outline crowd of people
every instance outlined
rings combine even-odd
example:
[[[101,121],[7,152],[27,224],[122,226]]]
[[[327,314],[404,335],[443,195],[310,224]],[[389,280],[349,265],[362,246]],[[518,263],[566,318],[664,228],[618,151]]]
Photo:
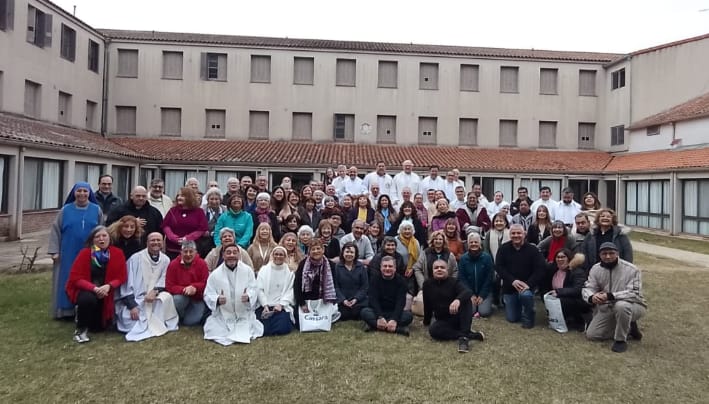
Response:
[[[85,181],[74,185],[52,227],[48,251],[55,263],[51,314],[55,317],[76,320],[75,342],[89,342],[89,333],[115,327],[133,342],[175,331],[179,326],[204,326],[204,338],[224,345],[249,342],[258,337],[286,334],[299,327],[316,302],[330,314],[333,321],[361,320],[364,330],[408,335],[415,314],[421,315],[432,339],[458,341],[458,351],[467,353],[471,340],[484,341],[483,333],[471,330],[473,319],[503,312],[507,321],[529,328],[535,327],[535,297],[548,294],[560,300],[566,322],[592,339],[613,339],[612,351],[625,352],[628,339],[642,339],[637,321],[646,313],[639,270],[634,266],[632,246],[614,211],[602,207],[596,195],[588,191],[576,202],[572,188],[563,189],[560,201],[554,201],[550,187],[541,187],[539,200],[531,201],[527,187],[519,187],[516,201],[508,203],[497,189],[489,201],[478,183],[467,192],[455,169],[441,177],[435,165],[423,179],[413,171],[414,164],[408,159],[396,176],[387,175],[384,163],[377,163],[376,170],[360,178],[356,167],[328,169],[324,181],[314,181],[294,190],[289,178],[270,188],[266,176],[230,178],[224,191],[212,180],[203,191],[195,178],[190,178],[172,199],[164,193],[164,181],[154,178],[148,188],[136,185],[126,202],[112,194],[112,176],[102,175],[96,193]]]

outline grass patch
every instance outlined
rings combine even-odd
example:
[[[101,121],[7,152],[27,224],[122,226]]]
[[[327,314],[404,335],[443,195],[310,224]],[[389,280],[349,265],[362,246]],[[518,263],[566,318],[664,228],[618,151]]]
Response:
[[[671,248],[687,251],[705,254],[709,254],[709,240],[688,239],[675,236],[662,235],[637,231],[632,231],[629,235],[630,239],[634,241],[638,241],[661,246]]]
[[[509,402],[520,401],[551,403],[598,403],[703,402],[709,378],[709,352],[706,348],[709,326],[701,314],[709,303],[709,295],[697,292],[709,288],[709,279],[700,271],[663,271],[670,260],[640,257],[638,264],[644,269],[645,293],[650,305],[647,318],[641,322],[646,336],[641,343],[630,343],[629,352],[620,355],[610,352],[610,342],[592,343],[575,331],[560,335],[545,327],[544,308],[538,305],[538,327],[528,332],[505,322],[501,313],[473,325],[487,334],[488,342],[472,344],[470,354],[457,354],[455,343],[432,342],[417,319],[410,338],[362,332],[356,322],[336,324],[330,334],[302,334],[260,339],[249,345],[224,347],[203,340],[202,328],[183,328],[166,336],[137,343],[127,343],[119,333],[93,334],[91,343],[80,345],[71,342],[73,324],[47,319],[51,273],[0,276],[0,357],[0,402],[95,402],[99,401],[132,402],[330,402]]]

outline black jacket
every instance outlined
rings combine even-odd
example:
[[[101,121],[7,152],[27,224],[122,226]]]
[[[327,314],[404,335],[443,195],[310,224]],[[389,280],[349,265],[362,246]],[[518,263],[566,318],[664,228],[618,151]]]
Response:
[[[495,268],[497,272],[503,280],[503,294],[512,294],[516,293],[516,289],[512,285],[513,281],[518,280],[524,281],[529,287],[533,291],[539,287],[545,276],[547,270],[544,258],[536,247],[526,242],[517,250],[511,241],[503,244],[498,250],[495,261]]]
[[[461,281],[456,278],[449,277],[443,280],[438,280],[431,278],[426,280],[423,285],[424,314],[423,325],[429,325],[433,316],[438,320],[448,319],[455,316],[450,314],[449,307],[452,302],[457,299],[462,303],[469,303],[472,296],[472,291],[465,286]]]

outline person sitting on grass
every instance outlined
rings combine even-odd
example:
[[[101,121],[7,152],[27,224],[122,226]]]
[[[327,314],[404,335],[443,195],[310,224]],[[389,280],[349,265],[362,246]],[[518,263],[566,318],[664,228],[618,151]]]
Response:
[[[385,256],[381,258],[380,269],[380,274],[371,278],[368,293],[368,306],[361,310],[360,315],[364,322],[364,331],[380,331],[409,336],[409,326],[413,320],[413,314],[409,311],[405,311],[406,297],[408,288],[405,279],[400,275],[396,273],[396,262],[393,256]]]
[[[271,252],[269,260],[261,269],[258,274],[257,283],[258,302],[260,306],[256,311],[257,318],[263,323],[264,329],[263,336],[284,335],[292,331],[294,322],[293,309],[294,301],[293,286],[295,276],[286,263],[287,251],[283,246],[275,246]]]
[[[605,340],[613,338],[614,342],[611,348],[613,352],[621,353],[627,351],[627,339],[630,337],[639,341],[643,336],[639,329],[637,321],[646,314],[647,304],[642,294],[642,285],[641,272],[633,264],[620,258],[618,248],[613,242],[605,242],[600,246],[599,253],[601,261],[592,267],[582,292],[583,299],[593,306],[593,317],[586,331],[586,337],[591,340]]]
[[[477,233],[473,232],[467,237],[468,245],[468,251],[461,257],[458,267],[459,271],[458,276],[465,286],[471,290],[472,294],[471,300],[473,315],[476,316],[489,317],[492,313],[492,303],[493,297],[491,291],[493,285],[494,271],[494,265],[491,256],[486,252],[482,250],[481,241],[481,236]]]
[[[72,304],[76,305],[76,330],[73,337],[74,342],[83,343],[89,342],[88,331],[102,331],[112,325],[114,314],[114,292],[126,281],[127,275],[125,258],[122,251],[118,248],[110,245],[110,236],[105,226],[96,226],[91,232],[87,241],[87,248],[81,249],[71,268],[65,288],[66,293]]]
[[[353,242],[347,242],[342,248],[339,261],[334,267],[333,274],[339,310],[341,314],[341,320],[359,320],[361,308],[367,306],[367,293],[369,282],[366,269],[363,264],[356,259],[358,254],[357,247]]]
[[[165,283],[166,290],[173,295],[173,300],[181,323],[186,326],[194,326],[202,323],[208,313],[203,296],[209,274],[208,264],[197,254],[195,242],[188,240],[182,243],[180,256],[171,261],[168,266]]]
[[[472,292],[458,279],[451,277],[448,272],[448,264],[446,260],[438,259],[433,262],[433,277],[425,281],[423,287],[424,314],[423,325],[429,327],[429,335],[436,340],[458,340],[458,352],[465,353],[469,351],[469,339],[484,341],[484,333],[471,331],[473,313],[471,300]]]
[[[587,279],[587,274],[583,267],[585,257],[581,253],[574,254],[567,248],[557,251],[554,262],[548,264],[548,269],[545,290],[550,290],[551,295],[558,298],[561,304],[562,310],[566,323],[569,328],[575,328],[580,332],[584,332],[586,325],[590,322],[591,316],[591,310],[589,305],[582,299],[581,294],[582,290]]]
[[[262,336],[264,331],[263,324],[256,319],[255,308],[258,303],[256,281],[253,269],[240,261],[240,250],[237,245],[226,245],[223,254],[224,261],[218,268],[211,273],[207,281],[204,296],[205,303],[212,313],[207,319],[204,326],[204,339],[211,340],[225,346],[235,343],[248,343],[252,340]]]
[[[163,236],[156,231],[147,236],[148,247],[137,252],[127,261],[128,274],[126,283],[121,286],[115,303],[117,328],[121,332],[126,333],[126,341],[140,341],[151,337],[162,336],[168,332],[177,330],[179,318],[171,294],[165,291],[165,282],[167,269],[170,262],[169,258],[161,251],[163,247]]]

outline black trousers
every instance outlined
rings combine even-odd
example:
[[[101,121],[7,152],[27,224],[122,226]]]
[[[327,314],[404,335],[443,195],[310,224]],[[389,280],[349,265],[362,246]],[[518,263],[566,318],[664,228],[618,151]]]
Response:
[[[338,308],[341,315],[339,321],[358,320],[360,319],[360,313],[362,306],[357,304],[352,307],[348,307],[341,303],[339,303]]]
[[[103,329],[102,316],[103,300],[98,298],[94,293],[83,290],[79,292],[77,299],[77,307],[76,324],[78,329],[83,329],[87,328],[92,331],[99,331]]]
[[[436,319],[429,327],[429,333],[432,338],[438,340],[455,340],[461,337],[468,337],[471,331],[472,319],[472,304],[470,300],[465,301],[467,302],[461,302],[458,313],[449,317],[442,319]]]

